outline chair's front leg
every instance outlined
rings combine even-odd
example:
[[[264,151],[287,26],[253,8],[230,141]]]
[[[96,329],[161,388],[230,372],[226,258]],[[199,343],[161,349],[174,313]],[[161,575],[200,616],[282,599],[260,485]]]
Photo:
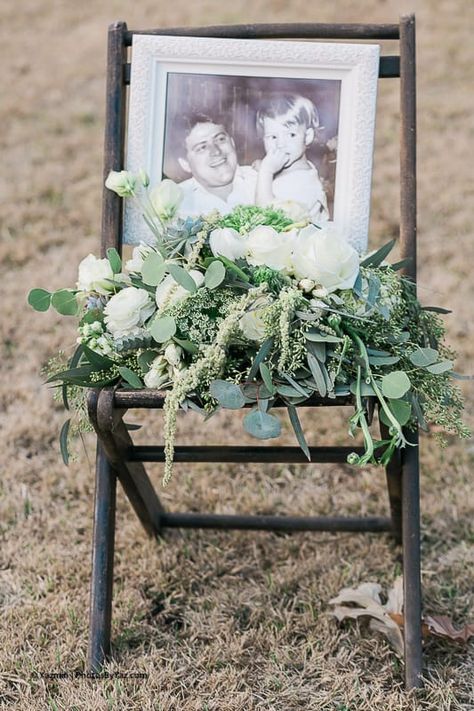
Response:
[[[94,521],[92,553],[92,567],[90,605],[89,643],[88,652],[88,671],[97,673],[102,667],[104,662],[110,654],[112,599],[115,531],[116,489],[116,474],[107,460],[99,443],[97,449]]]
[[[404,633],[405,655],[405,684],[407,689],[421,687],[422,657],[421,618],[420,521],[419,453],[418,446],[418,433],[406,432],[406,437],[413,446],[409,446],[402,450],[402,537],[403,559],[404,597]]]

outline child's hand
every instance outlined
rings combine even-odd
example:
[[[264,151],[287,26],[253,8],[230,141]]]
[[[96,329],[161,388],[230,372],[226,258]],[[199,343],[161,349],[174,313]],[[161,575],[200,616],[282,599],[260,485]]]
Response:
[[[283,169],[290,157],[288,153],[281,149],[276,148],[269,151],[266,155],[261,161],[260,170],[268,171],[273,175]]]

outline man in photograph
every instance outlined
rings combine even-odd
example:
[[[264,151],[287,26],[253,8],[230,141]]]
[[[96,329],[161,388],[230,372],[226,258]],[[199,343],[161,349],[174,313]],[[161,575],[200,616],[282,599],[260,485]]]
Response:
[[[238,204],[255,204],[256,172],[251,166],[239,166],[234,140],[229,134],[221,121],[202,114],[193,114],[183,119],[183,154],[178,160],[181,168],[192,177],[179,183],[183,193],[183,200],[180,206],[180,215],[184,217],[208,213],[217,208],[221,214],[227,214]]]

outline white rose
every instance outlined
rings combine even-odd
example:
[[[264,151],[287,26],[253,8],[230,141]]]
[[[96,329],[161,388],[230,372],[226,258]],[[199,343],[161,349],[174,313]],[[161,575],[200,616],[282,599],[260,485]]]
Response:
[[[156,288],[155,298],[157,306],[160,307],[166,303],[169,305],[177,303],[191,293],[178,284],[169,273]],[[190,270],[189,274],[193,279],[198,288],[204,283],[204,275],[197,270]]]
[[[183,352],[183,349],[179,346],[172,342],[167,345],[164,351],[164,357],[167,362],[171,365],[176,367],[180,364]]]
[[[106,280],[114,280],[113,272],[108,259],[98,259],[92,254],[90,254],[79,263],[78,274],[77,288],[82,291],[94,291],[105,295],[115,287]]]
[[[129,197],[134,195],[136,183],[136,178],[128,171],[123,170],[121,171],[110,171],[110,172],[105,182],[105,186],[117,194],[121,197]]]
[[[141,273],[142,266],[145,259],[148,255],[154,251],[152,247],[143,242],[141,242],[138,246],[134,247],[132,253],[132,258],[126,262],[125,267],[126,271],[132,273]]]
[[[162,355],[158,355],[151,364],[150,369],[145,375],[143,379],[146,387],[153,388],[159,388],[170,381],[169,370],[169,364]]]
[[[172,219],[176,213],[179,206],[183,198],[183,190],[173,181],[168,179],[164,179],[155,187],[150,191],[150,200],[154,209],[160,218],[166,221]]]
[[[244,336],[250,340],[261,342],[265,336],[265,328],[264,317],[269,305],[269,301],[267,297],[261,296],[254,301],[249,310],[242,316],[239,322],[239,326]]]
[[[134,287],[127,287],[113,296],[104,308],[105,321],[108,329],[115,338],[129,335],[146,321],[156,309],[147,291],[143,289],[138,289]]]
[[[328,225],[321,229],[317,229],[311,225],[301,230],[296,240],[293,258],[293,272],[297,279],[312,279],[330,292],[340,289],[350,289],[354,284],[359,272],[359,256],[356,250],[343,238],[337,233],[332,225]]]
[[[247,260],[250,265],[257,266],[264,265],[276,270],[288,272],[291,267],[291,256],[296,233],[294,229],[284,233],[278,233],[274,228],[267,226],[260,226],[253,229],[249,234],[247,240]]]
[[[214,256],[223,256],[234,262],[238,259],[244,257],[246,249],[246,241],[234,228],[219,228],[211,231],[209,243],[211,250]]]

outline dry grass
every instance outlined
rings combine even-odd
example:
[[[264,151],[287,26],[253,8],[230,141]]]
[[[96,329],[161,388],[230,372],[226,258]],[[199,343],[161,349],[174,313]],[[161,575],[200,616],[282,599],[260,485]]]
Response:
[[[431,642],[426,648],[425,689],[415,695],[402,692],[402,666],[382,639],[369,637],[362,626],[338,626],[328,615],[328,600],[343,586],[374,579],[388,586],[400,571],[399,554],[387,537],[310,534],[280,535],[260,533],[171,531],[157,544],[146,539],[123,496],[119,495],[113,634],[114,656],[108,672],[144,672],[148,679],[43,680],[42,672],[81,672],[85,664],[93,482],[92,464],[83,453],[67,471],[59,462],[56,437],[64,416],[40,381],[39,368],[63,343],[74,340],[74,328],[53,315],[38,316],[25,307],[25,295],[32,285],[58,286],[74,282],[77,261],[98,246],[100,208],[106,25],[114,19],[127,19],[130,27],[234,22],[306,20],[391,21],[416,3],[372,0],[309,3],[299,0],[221,3],[216,0],[166,3],[71,2],[20,0],[2,5],[3,82],[0,143],[2,153],[0,251],[2,262],[2,381],[0,385],[3,456],[0,507],[0,603],[4,609],[0,637],[0,706],[24,711],[42,709],[278,710],[474,710],[472,647],[462,651]],[[420,292],[425,302],[445,303],[455,310],[449,321],[450,338],[461,354],[459,369],[473,373],[472,305],[472,43],[473,5],[465,0],[424,1],[418,5]],[[264,512],[375,512],[386,506],[382,473],[373,471],[354,473],[343,467],[180,467],[162,499],[173,510]],[[430,440],[422,439],[423,581],[426,609],[451,615],[459,622],[473,617],[474,545],[472,475],[474,446],[454,441],[442,452]],[[374,245],[397,230],[398,217],[397,82],[386,81],[380,92],[373,199],[372,231]],[[226,417],[212,433],[215,441],[244,441],[236,418]],[[343,420],[322,423],[309,414],[305,422],[313,442],[330,442],[330,429]],[[180,420],[183,439],[197,441],[204,427],[193,419]],[[469,414],[474,400],[472,386],[465,389]],[[157,420],[149,416],[146,437],[158,428]],[[93,439],[86,446],[93,460]],[[151,469],[157,484],[160,471]]]

